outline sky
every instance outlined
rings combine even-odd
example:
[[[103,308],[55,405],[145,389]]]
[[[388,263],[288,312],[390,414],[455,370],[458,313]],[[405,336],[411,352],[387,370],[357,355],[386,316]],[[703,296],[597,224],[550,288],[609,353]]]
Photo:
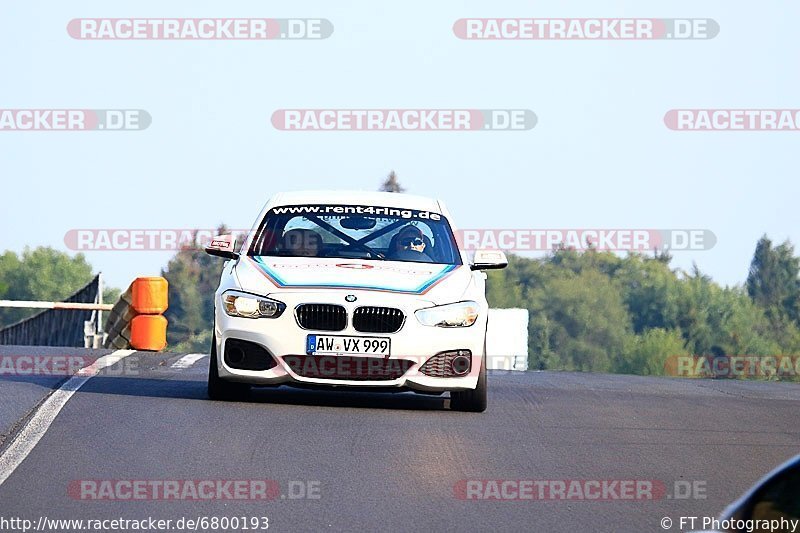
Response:
[[[663,120],[669,109],[713,108],[758,109],[798,108],[800,35],[794,30],[800,4],[786,0],[755,5],[725,1],[611,2],[588,1],[408,2],[389,4],[362,1],[224,2],[14,2],[0,1],[0,109],[145,109],[153,121],[141,131],[0,131],[0,249],[20,252],[27,246],[50,246],[69,252],[64,235],[77,228],[211,228],[223,222],[233,228],[249,228],[263,205],[275,191],[311,189],[376,189],[392,168],[410,193],[444,199],[457,226],[471,228],[694,228],[712,230],[718,241],[711,250],[674,252],[673,267],[689,269],[693,263],[723,285],[743,284],[757,239],[766,232],[774,241],[800,242],[797,159],[800,132],[671,131]],[[454,36],[453,22],[466,17],[608,18],[612,17],[713,18],[720,26],[720,34],[711,40],[597,41],[463,40]],[[71,38],[66,27],[71,19],[103,17],[325,18],[335,27],[329,39],[248,41],[81,40]],[[269,120],[276,109],[530,109],[539,119],[534,129],[520,131],[280,131]],[[111,286],[124,287],[137,275],[157,275],[173,253],[146,251],[96,251],[85,255]]]

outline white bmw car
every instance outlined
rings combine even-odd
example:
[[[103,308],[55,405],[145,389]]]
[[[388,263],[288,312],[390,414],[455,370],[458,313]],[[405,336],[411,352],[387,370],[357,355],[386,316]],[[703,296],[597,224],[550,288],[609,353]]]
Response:
[[[506,255],[497,251],[476,251],[471,259],[458,246],[446,207],[438,200],[396,193],[322,191],[277,194],[266,204],[244,242],[238,247],[231,236],[217,236],[205,251],[227,259],[215,298],[214,335],[207,390],[211,399],[234,399],[245,395],[253,385],[287,385],[313,387],[349,387],[440,394],[450,391],[452,409],[482,412],[487,406],[485,347],[488,307],[485,295],[485,274],[480,270],[506,267]]]

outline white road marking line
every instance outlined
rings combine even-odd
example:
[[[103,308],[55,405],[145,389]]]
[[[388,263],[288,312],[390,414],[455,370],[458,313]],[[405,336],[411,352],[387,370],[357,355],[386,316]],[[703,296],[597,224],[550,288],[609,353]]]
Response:
[[[7,479],[25,459],[44,435],[60,411],[75,392],[79,390],[87,381],[101,370],[116,363],[135,352],[135,350],[117,350],[112,353],[101,357],[71,377],[56,390],[45,400],[10,444],[0,456],[0,486],[4,483]]]
[[[172,364],[170,368],[175,369],[183,369],[190,368],[194,363],[203,358],[208,356],[208,354],[202,354],[197,353],[193,354],[188,354],[180,358],[179,360]]]

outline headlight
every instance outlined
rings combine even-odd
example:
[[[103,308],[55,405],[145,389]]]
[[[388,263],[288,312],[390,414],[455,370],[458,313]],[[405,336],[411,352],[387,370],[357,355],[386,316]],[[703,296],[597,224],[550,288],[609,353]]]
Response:
[[[281,302],[264,297],[249,294],[236,291],[229,291],[223,294],[223,302],[225,313],[232,317],[255,318],[276,318],[281,315],[286,306]]]
[[[427,326],[452,327],[466,327],[470,326],[477,320],[479,313],[479,306],[477,302],[471,301],[466,301],[439,306],[417,310],[415,314],[420,323]]]

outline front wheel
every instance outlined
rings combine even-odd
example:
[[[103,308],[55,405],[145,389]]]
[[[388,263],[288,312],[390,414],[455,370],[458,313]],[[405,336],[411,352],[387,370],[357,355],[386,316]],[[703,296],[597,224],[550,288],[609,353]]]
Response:
[[[221,379],[219,375],[218,369],[216,345],[216,339],[213,335],[208,376],[208,395],[210,399],[215,400],[231,401],[244,398],[249,394],[250,388],[248,384],[232,382]]]
[[[481,367],[476,388],[471,390],[463,391],[455,391],[451,392],[451,407],[453,410],[470,412],[484,412],[487,407],[487,382],[486,357],[484,356],[481,362]]]

